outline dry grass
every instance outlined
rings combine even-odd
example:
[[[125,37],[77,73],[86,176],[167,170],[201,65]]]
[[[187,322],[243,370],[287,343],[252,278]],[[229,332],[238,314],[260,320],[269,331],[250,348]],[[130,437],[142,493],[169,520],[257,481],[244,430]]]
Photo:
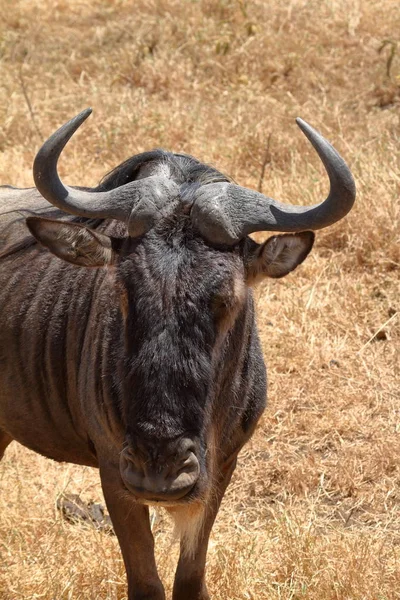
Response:
[[[315,252],[297,272],[281,281],[262,284],[257,290],[260,329],[270,377],[269,407],[251,443],[246,447],[214,529],[208,561],[208,583],[214,600],[392,600],[400,597],[400,390],[399,325],[400,209],[399,198],[400,50],[400,4],[394,0],[294,0],[286,4],[280,2],[217,0],[58,1],[0,0],[0,182],[32,186],[31,163],[40,142],[60,124],[90,104],[96,111],[63,156],[61,169],[69,183],[91,185],[119,161],[137,152],[157,146],[188,152],[226,171],[242,184],[257,187],[263,162],[267,165],[262,190],[270,195],[300,203],[316,202],[326,190],[326,178],[313,153],[294,125],[294,116],[302,116],[328,136],[349,161],[357,180],[358,203],[346,221],[318,234]],[[90,529],[63,522],[55,507],[57,497],[64,489],[94,500],[102,497],[96,471],[52,463],[14,444],[8,449],[0,470],[0,599],[126,599],[124,570],[115,539]],[[177,550],[167,534],[170,524],[161,516],[154,526],[161,575],[170,591]]]

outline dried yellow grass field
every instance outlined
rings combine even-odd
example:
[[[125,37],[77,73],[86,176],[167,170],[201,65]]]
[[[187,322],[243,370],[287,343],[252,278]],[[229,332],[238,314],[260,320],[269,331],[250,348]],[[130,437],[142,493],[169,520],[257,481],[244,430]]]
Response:
[[[239,0],[87,0],[0,0],[0,183],[32,187],[31,164],[39,145],[55,128],[89,105],[95,112],[64,153],[59,170],[69,184],[93,185],[116,164],[137,152],[158,147],[190,153],[231,175],[237,182],[289,202],[304,204],[318,201],[326,192],[328,182],[317,157],[293,121],[299,115],[328,137],[350,164],[359,190],[355,208],[344,221],[319,233],[311,257],[293,274],[284,279],[261,284],[256,290],[259,327],[269,371],[269,406],[253,438],[240,455],[239,466],[226,495],[213,532],[208,559],[208,584],[213,600],[392,600],[400,597],[400,200],[400,4],[394,0],[293,0],[289,3]],[[86,500],[102,499],[97,472],[90,469],[53,463],[13,443],[0,466],[0,599],[87,600],[126,598],[125,574],[116,539],[89,527],[65,523],[55,506],[61,492],[78,493]],[[153,523],[160,573],[169,594],[178,550],[168,520],[161,514]]]

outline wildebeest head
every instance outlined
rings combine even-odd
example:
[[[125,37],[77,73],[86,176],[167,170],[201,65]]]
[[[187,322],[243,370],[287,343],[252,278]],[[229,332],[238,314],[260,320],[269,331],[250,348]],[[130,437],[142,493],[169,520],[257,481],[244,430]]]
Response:
[[[120,470],[125,486],[139,499],[171,503],[201,498],[210,488],[212,450],[222,418],[216,397],[231,402],[220,390],[232,389],[236,364],[248,349],[249,332],[253,326],[253,305],[249,286],[262,277],[283,277],[303,261],[313,246],[314,234],[304,228],[317,229],[339,220],[350,210],[355,196],[354,183],[346,164],[326,140],[303,122],[298,123],[314,145],[328,172],[331,188],[328,198],[317,207],[291,207],[234,184],[220,173],[190,157],[158,151],[139,156],[128,176],[122,164],[120,180],[95,191],[86,191],[64,186],[57,174],[57,161],[64,146],[91,111],[84,111],[54,134],[39,151],[34,164],[35,183],[41,194],[54,205],[72,214],[122,221],[111,229],[91,229],[80,224],[32,217],[28,219],[29,229],[37,239],[59,257],[74,264],[89,267],[112,266],[119,295],[119,308],[123,345],[121,400],[126,441],[121,453]],[[260,246],[247,235],[260,229],[297,232],[272,237]]]

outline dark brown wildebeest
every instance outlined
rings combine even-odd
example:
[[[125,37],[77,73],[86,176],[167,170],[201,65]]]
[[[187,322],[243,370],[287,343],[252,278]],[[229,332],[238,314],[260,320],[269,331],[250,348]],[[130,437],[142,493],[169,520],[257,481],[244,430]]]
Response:
[[[173,600],[205,600],[209,598],[204,580],[207,546],[211,529],[240,450],[252,434],[266,403],[266,373],[257,332],[251,285],[263,277],[283,277],[303,261],[313,246],[313,231],[338,221],[350,210],[355,198],[355,185],[346,163],[323,137],[300,119],[298,123],[325,165],[331,183],[328,199],[313,207],[288,206],[231,182],[224,175],[189,156],[157,150],[132,157],[115,169],[94,189],[65,187],[57,175],[57,162],[62,149],[91,111],[87,109],[52,135],[39,152],[34,162],[35,189],[0,188],[2,251],[0,257],[0,458],[12,439],[54,460],[98,467],[107,504],[125,562],[130,600],[166,598],[156,569],[148,505],[163,505],[173,516],[181,535],[181,551],[174,584]],[[295,232],[272,237],[259,246],[247,234],[260,230]],[[45,208],[43,197],[54,206]]]

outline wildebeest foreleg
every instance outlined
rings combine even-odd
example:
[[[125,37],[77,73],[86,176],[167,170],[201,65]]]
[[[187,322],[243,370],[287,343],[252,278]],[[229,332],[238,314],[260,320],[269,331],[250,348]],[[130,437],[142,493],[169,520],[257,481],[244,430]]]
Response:
[[[206,559],[209,537],[223,497],[236,465],[237,453],[229,461],[221,471],[221,476],[213,492],[213,497],[206,509],[206,514],[204,522],[196,544],[195,552],[188,554],[185,550],[185,548],[181,541],[181,552],[175,577],[173,592],[173,600],[209,600],[210,597],[208,593],[205,581],[205,569]]]
[[[158,576],[154,554],[154,541],[150,526],[148,507],[136,503],[129,497],[129,493],[121,487],[118,474],[110,475],[107,471],[100,468],[101,480],[106,503],[120,546],[126,568],[128,583],[128,600],[166,600],[163,586]]]
[[[0,431],[0,460],[3,458],[4,452],[7,447],[13,440],[14,439],[5,432],[1,430]]]

